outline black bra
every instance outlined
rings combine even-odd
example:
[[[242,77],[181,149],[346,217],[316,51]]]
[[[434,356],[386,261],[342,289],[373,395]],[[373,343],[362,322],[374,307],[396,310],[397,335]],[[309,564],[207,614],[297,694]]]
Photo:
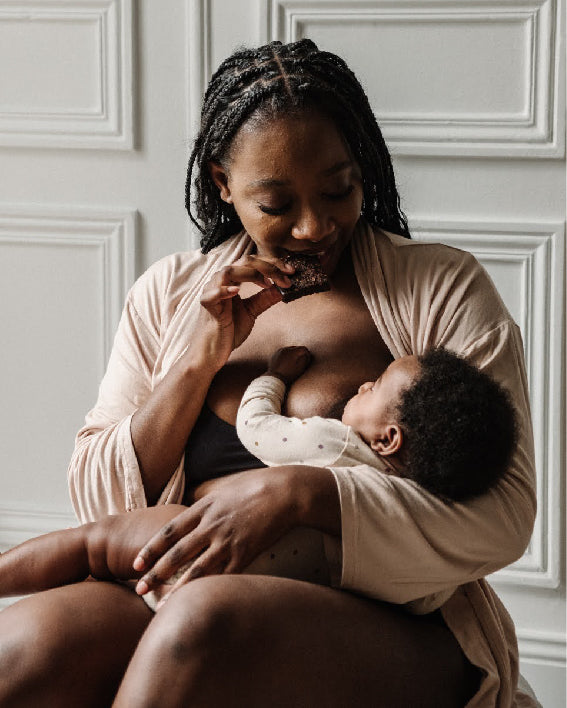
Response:
[[[185,451],[185,461],[184,466],[187,486],[190,487],[210,479],[245,470],[267,466],[245,448],[238,437],[235,427],[218,417],[205,403],[188,439]]]

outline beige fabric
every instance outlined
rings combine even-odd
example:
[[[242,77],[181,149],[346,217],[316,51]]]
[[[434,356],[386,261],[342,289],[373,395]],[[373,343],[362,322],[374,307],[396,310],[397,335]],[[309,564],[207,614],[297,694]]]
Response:
[[[500,483],[483,497],[463,504],[447,505],[408,480],[382,474],[368,466],[332,467],[341,500],[343,564],[341,586],[399,604],[461,585],[442,608],[444,618],[470,660],[482,669],[486,677],[469,707],[530,705],[515,695],[518,678],[517,648],[512,621],[489,585],[481,578],[521,557],[531,535],[536,507],[533,444],[521,336],[485,271],[469,254],[445,246],[413,242],[384,232],[375,234],[361,221],[352,239],[352,253],[359,285],[379,331],[394,357],[420,353],[430,346],[442,345],[463,355],[509,388],[518,410],[520,441],[512,466]],[[147,505],[130,436],[130,417],[185,349],[199,310],[198,294],[211,273],[251,249],[251,241],[241,233],[206,256],[196,253],[173,255],[153,265],[130,291],[96,406],[87,416],[85,427],[79,432],[69,471],[70,492],[78,517],[84,522],[106,515]],[[182,501],[183,487],[183,460],[160,498],[161,503]]]

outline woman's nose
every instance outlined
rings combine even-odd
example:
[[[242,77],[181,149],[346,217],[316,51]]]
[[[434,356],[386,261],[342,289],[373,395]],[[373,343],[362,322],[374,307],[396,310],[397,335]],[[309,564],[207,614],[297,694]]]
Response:
[[[335,226],[331,217],[323,212],[319,212],[311,208],[305,208],[299,215],[292,228],[292,236],[297,239],[318,242],[330,235],[334,230]]]

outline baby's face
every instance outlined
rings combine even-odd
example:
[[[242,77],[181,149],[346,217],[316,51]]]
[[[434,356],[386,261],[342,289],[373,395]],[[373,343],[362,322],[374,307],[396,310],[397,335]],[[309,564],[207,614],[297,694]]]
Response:
[[[383,373],[376,381],[367,382],[361,385],[356,395],[348,401],[345,407],[342,418],[343,423],[350,426],[368,443],[380,439],[389,425],[396,423],[396,409],[402,392],[411,386],[420,371],[420,365],[417,358],[413,355],[400,358],[391,363]]]

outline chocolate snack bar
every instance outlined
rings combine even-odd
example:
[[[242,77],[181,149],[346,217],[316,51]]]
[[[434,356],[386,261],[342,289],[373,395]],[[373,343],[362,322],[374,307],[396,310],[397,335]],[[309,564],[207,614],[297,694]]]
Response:
[[[282,295],[282,300],[287,303],[307,295],[331,290],[328,278],[322,269],[317,256],[298,253],[287,255],[283,260],[296,268],[295,272],[288,276],[293,284],[288,288],[276,287]]]

